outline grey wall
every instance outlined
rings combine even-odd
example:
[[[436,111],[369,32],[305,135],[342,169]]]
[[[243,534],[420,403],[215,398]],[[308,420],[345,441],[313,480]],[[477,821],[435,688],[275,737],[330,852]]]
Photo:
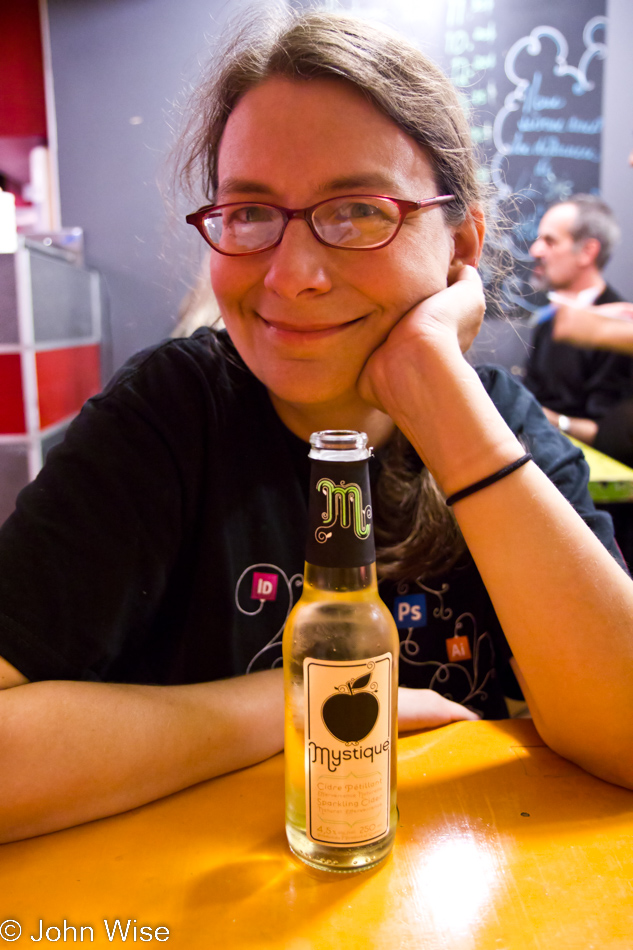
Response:
[[[632,80],[633,0],[608,0],[607,11],[609,17],[608,56],[606,64],[603,111],[604,117],[603,145],[601,171],[601,192],[605,200],[615,211],[622,229],[622,241],[606,271],[606,276],[625,298],[633,301],[633,170],[628,163],[628,156],[633,148],[633,107]]]
[[[240,12],[241,0],[48,0],[58,135],[62,225],[84,227],[87,263],[99,269],[105,278],[111,321],[110,367],[118,367],[131,353],[166,336],[174,326],[178,306],[195,266],[186,264],[188,252],[194,263],[201,240],[184,222],[172,225],[157,183],[170,140],[169,115],[173,101],[196,75],[208,55],[205,38],[214,36],[228,17]]]

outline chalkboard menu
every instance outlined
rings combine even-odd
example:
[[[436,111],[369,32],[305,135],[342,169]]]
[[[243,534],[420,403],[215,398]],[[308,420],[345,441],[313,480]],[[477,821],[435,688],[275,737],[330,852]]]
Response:
[[[506,289],[509,301],[533,310],[541,301],[531,293],[527,280],[529,256],[527,249],[536,236],[539,221],[548,206],[577,192],[598,192],[602,118],[602,83],[606,44],[606,0],[413,0],[391,0],[387,3],[351,0],[343,5],[351,12],[382,20],[400,31],[440,64],[459,91],[470,116],[473,140],[480,148],[484,162],[481,175],[493,185],[493,200],[513,223],[505,241],[516,262],[517,286]]]
[[[540,301],[530,297],[524,265],[530,260],[527,249],[535,238],[539,221],[548,206],[577,192],[598,192],[602,120],[601,116],[603,64],[606,53],[605,0],[447,0],[443,64],[452,80],[471,105],[473,139],[481,146],[487,160],[486,172],[495,187],[496,199],[514,222],[507,242],[517,263],[519,287],[508,293],[529,309]]]

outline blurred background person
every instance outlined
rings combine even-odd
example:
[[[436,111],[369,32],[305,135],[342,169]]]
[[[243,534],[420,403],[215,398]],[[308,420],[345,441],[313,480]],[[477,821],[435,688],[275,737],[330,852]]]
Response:
[[[562,290],[558,295],[560,299],[552,325],[552,338],[555,342],[581,348],[611,351],[633,356],[633,303],[617,302],[588,305],[580,303],[577,297]],[[617,404],[605,413],[598,425],[593,442],[594,447],[619,461],[633,467],[633,397]],[[633,168],[633,149],[628,156],[628,163]]]
[[[620,230],[611,209],[596,195],[576,195],[565,201],[552,206],[539,223],[538,237],[529,250],[535,260],[532,282],[535,289],[549,292],[551,304],[542,311],[533,338],[533,349],[529,357],[524,383],[539,401],[552,425],[590,445],[594,445],[600,421],[611,408],[633,395],[633,361],[629,355],[561,341],[557,336],[558,309],[563,302],[589,306],[614,305],[622,299],[606,282],[602,273],[620,236]]]

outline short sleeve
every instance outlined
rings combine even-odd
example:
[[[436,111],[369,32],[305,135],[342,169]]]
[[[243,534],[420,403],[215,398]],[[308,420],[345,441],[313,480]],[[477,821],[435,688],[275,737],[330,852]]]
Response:
[[[63,444],[52,450],[42,471],[18,496],[16,509],[0,530],[0,654],[31,680],[46,678],[101,679],[117,655],[142,651],[160,603],[164,600],[184,534],[196,520],[193,510],[201,469],[201,427],[207,430],[212,421],[202,413],[204,373],[183,340],[180,347],[164,345],[134,359],[102,394],[90,400],[70,426]]]

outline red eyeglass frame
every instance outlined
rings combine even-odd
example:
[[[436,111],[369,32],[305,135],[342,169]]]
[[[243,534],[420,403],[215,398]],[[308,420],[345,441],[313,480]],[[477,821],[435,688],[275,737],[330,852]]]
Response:
[[[295,218],[305,220],[317,241],[326,246],[341,250],[367,251],[384,247],[394,240],[402,226],[405,217],[416,211],[446,204],[456,199],[456,195],[446,195],[412,201],[381,195],[355,195],[340,195],[335,198],[378,198],[392,202],[398,207],[399,221],[392,235],[384,242],[366,247],[347,247],[329,243],[316,232],[311,216],[317,208],[335,199],[329,198],[302,209],[291,209],[271,203],[256,201],[251,202],[245,201],[227,203],[219,205],[206,205],[187,215],[185,221],[196,228],[208,245],[217,252],[226,256],[249,256],[269,250],[281,243],[288,223]],[[233,252],[222,250],[211,241],[204,227],[204,220],[210,211],[214,211],[250,203],[272,208],[281,212],[285,222],[278,238],[274,243],[253,251]]]

